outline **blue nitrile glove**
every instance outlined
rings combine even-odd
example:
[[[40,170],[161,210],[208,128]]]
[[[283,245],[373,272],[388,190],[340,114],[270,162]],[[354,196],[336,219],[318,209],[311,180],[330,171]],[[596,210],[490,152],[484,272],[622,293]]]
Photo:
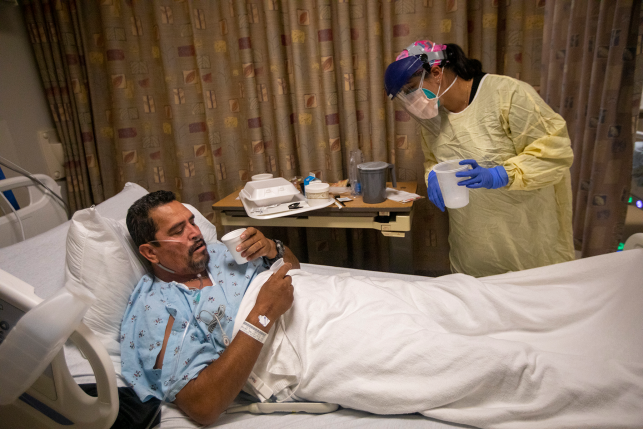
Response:
[[[428,176],[427,185],[427,190],[428,196],[431,202],[444,213],[445,207],[440,187],[437,178],[435,171],[431,171]]]
[[[459,165],[471,165],[472,169],[459,172],[456,173],[456,177],[470,177],[470,179],[458,182],[458,186],[465,186],[469,188],[480,188],[495,189],[503,187],[508,184],[508,176],[504,167],[502,166],[497,166],[489,169],[482,167],[480,167],[476,161],[472,159],[468,159],[460,162]]]

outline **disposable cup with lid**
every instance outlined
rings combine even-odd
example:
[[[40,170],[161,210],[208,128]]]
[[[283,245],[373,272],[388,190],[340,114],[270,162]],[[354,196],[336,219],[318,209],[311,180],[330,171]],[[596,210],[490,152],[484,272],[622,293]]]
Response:
[[[467,178],[456,177],[455,173],[469,169],[469,165],[459,165],[460,159],[441,162],[432,169],[436,174],[444,202],[446,207],[454,209],[465,207],[469,202],[469,189],[465,186],[459,186],[457,183]]]
[[[273,178],[273,174],[269,173],[260,173],[262,174],[257,174],[252,176],[251,179],[253,181],[258,181],[271,179]]]
[[[330,186],[328,183],[316,182],[310,182],[306,187],[306,196],[308,204],[312,206],[317,205],[327,204],[329,199],[329,194]]]
[[[244,264],[248,262],[246,258],[242,257],[240,252],[237,251],[236,248],[242,241],[240,237],[247,228],[242,228],[230,232],[221,237],[221,242],[226,246],[228,250],[232,255],[238,264]]]

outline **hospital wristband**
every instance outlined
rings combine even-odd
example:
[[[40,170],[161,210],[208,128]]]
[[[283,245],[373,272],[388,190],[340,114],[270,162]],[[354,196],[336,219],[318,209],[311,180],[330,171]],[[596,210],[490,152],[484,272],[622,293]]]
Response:
[[[243,332],[259,342],[263,344],[268,336],[268,334],[264,332],[247,321],[244,321],[239,330]]]

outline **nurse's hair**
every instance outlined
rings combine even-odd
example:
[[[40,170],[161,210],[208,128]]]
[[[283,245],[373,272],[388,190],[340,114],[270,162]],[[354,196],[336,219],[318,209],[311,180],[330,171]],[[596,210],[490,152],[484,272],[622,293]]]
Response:
[[[149,215],[150,211],[155,208],[169,203],[176,200],[174,192],[160,190],[148,194],[136,201],[128,210],[126,218],[126,224],[129,232],[134,242],[137,247],[155,240],[155,235],[158,229],[154,221]],[[158,243],[153,243],[153,245],[158,245]]]
[[[439,66],[452,71],[460,78],[468,81],[483,73],[480,60],[467,58],[464,52],[460,46],[456,44],[446,44],[446,60]],[[429,66],[425,65],[429,69],[426,71],[431,71]]]

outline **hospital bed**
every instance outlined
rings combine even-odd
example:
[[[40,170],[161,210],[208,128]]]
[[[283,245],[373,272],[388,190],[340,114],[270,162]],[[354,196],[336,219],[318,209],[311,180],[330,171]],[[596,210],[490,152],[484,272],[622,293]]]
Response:
[[[41,378],[24,395],[9,406],[0,407],[0,419],[5,427],[110,427],[118,412],[117,387],[127,386],[120,374],[120,350],[105,345],[102,338],[82,323]],[[53,295],[63,286],[65,278],[66,240],[71,221],[67,221],[39,235],[0,250],[1,283],[18,283],[23,292],[22,304],[26,309]],[[300,414],[276,414],[256,415],[247,413],[222,415],[213,426],[226,428],[259,427],[265,428],[282,427],[342,427],[452,428],[464,426],[431,419],[418,415],[383,416],[347,409],[341,409],[336,412],[322,415]],[[496,276],[495,279],[536,279],[546,283],[548,278],[574,277],[575,273],[585,273],[589,270],[604,273],[605,285],[609,285],[616,255],[612,254],[565,263],[549,267]],[[122,192],[97,206],[96,211],[105,218],[120,220],[125,218],[127,208],[148,191],[130,182]],[[425,278],[417,276],[366,271],[306,264],[302,264],[302,269],[319,274],[363,275],[381,278],[391,278],[405,280],[420,280]],[[173,406],[163,405],[160,428],[199,427]],[[643,249],[622,253],[628,264],[643,265]],[[97,382],[98,397],[89,397],[76,384]],[[626,249],[643,248],[643,234],[638,234],[627,240]],[[630,278],[631,282],[641,283],[640,278]]]

